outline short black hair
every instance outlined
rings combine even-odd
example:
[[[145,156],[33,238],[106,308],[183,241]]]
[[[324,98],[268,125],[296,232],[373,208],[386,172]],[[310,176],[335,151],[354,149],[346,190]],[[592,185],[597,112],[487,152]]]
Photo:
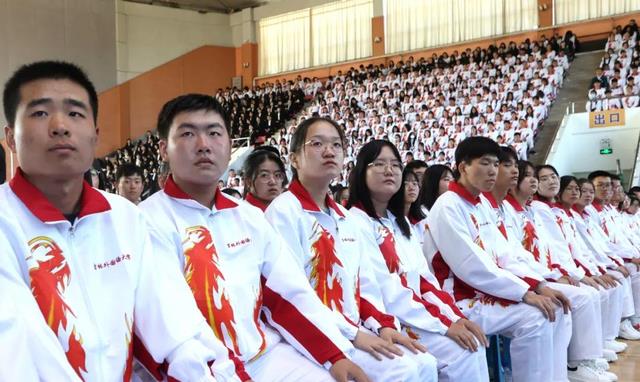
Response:
[[[238,199],[242,199],[242,196],[240,192],[233,188],[229,187],[221,190],[221,192],[230,196]]]
[[[499,162],[503,162],[511,159],[515,163],[517,163],[518,159],[517,153],[515,151],[512,147],[508,146],[500,146],[500,151],[498,157]]]
[[[593,182],[594,179],[600,177],[604,177],[611,178],[612,176],[611,177],[612,174],[606,171],[602,170],[598,170],[591,172],[588,176],[589,181]]]
[[[475,159],[480,158],[485,155],[494,155],[497,159],[500,155],[500,147],[498,143],[489,138],[480,136],[474,136],[465,139],[459,143],[455,151],[455,155],[456,169],[463,162],[469,163]]]
[[[14,72],[5,84],[3,94],[3,105],[5,117],[10,128],[12,128],[15,124],[17,109],[20,102],[20,88],[24,85],[34,81],[47,79],[58,80],[68,80],[77,84],[83,88],[87,92],[94,122],[97,123],[98,107],[98,97],[94,86],[84,71],[78,66],[69,62],[59,61],[40,61],[24,65]]]
[[[137,175],[144,179],[143,177],[143,173],[142,169],[134,164],[130,163],[125,163],[118,168],[116,172],[116,182],[117,182],[123,177],[127,177]]]
[[[447,171],[453,176],[453,172],[451,168],[445,165],[439,164],[428,167],[423,177],[420,193],[420,201],[423,206],[430,210],[439,196],[439,182]]]
[[[630,188],[628,192],[632,194],[635,194],[636,192],[640,192],[640,186],[634,186]]]
[[[427,168],[429,167],[427,163],[425,161],[421,160],[412,160],[406,164],[405,169],[408,170],[414,171],[419,168]]]
[[[230,124],[228,116],[223,106],[212,96],[203,94],[190,93],[176,97],[164,104],[158,116],[157,125],[158,134],[161,139],[167,139],[168,137],[170,128],[176,115],[183,112],[206,111],[212,111],[218,113],[224,122],[224,126],[227,131]]]

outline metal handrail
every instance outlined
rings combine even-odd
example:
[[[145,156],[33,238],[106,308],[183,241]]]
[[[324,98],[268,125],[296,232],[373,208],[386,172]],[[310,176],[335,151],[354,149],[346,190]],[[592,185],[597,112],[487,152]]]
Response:
[[[640,177],[640,174],[637,174],[637,171],[640,171],[640,168],[638,167],[638,163],[640,160],[640,137],[636,146],[635,160],[629,181],[628,188],[632,187],[634,183],[638,184],[639,182],[638,181]]]

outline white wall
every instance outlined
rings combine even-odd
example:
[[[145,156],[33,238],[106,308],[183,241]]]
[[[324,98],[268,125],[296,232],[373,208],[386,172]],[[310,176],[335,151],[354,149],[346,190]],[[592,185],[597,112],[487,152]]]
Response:
[[[625,110],[625,126],[602,128],[589,128],[588,113],[578,113],[565,116],[551,148],[547,161],[555,167],[561,175],[590,172],[594,170],[616,171],[616,160],[619,159],[623,171],[631,170],[634,166],[636,149],[640,135],[640,108]],[[600,140],[605,138],[610,139],[613,151],[612,155],[599,155]]]
[[[134,3],[117,0],[117,67],[118,83],[124,82],[136,76],[204,45],[229,46],[234,46],[230,21],[230,16],[225,14],[211,13],[202,14],[195,11],[178,9]]]
[[[0,0],[0,81],[3,85],[11,74],[21,65],[38,60],[51,59],[67,60],[78,64],[84,68],[99,91],[116,85],[115,4],[115,0]],[[0,123],[3,127],[5,123],[3,114],[0,109]]]

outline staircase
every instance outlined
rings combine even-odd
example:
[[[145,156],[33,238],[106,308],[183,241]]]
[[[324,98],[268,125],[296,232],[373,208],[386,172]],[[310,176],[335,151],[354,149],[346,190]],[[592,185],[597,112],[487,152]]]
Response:
[[[603,55],[603,50],[581,53],[576,54],[576,58],[569,69],[568,74],[564,81],[563,86],[558,93],[558,97],[552,106],[550,110],[549,116],[539,134],[535,143],[535,154],[529,156],[529,160],[536,165],[545,163],[550,148],[561,122],[565,115],[568,107],[570,113],[575,112],[584,112],[587,99],[587,94],[591,78],[593,78],[595,69],[598,65]]]

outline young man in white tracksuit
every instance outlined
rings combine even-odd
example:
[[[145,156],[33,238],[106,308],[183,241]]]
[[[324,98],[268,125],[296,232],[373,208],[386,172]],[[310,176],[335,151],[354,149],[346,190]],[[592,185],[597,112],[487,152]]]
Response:
[[[339,331],[332,312],[319,301],[301,270],[289,266],[295,261],[285,243],[269,224],[261,210],[223,194],[216,186],[230,159],[231,145],[225,111],[212,96],[189,93],[165,103],[158,117],[161,156],[170,164],[172,173],[163,190],[151,196],[140,205],[152,228],[152,240],[158,256],[167,257],[175,269],[182,272],[200,310],[215,333],[245,364],[248,373],[255,381],[327,381],[334,378],[342,382],[354,376],[357,381],[369,381],[361,369],[348,359],[354,347]]]
[[[91,166],[97,141],[97,95],[93,86],[81,69],[69,63],[45,61],[22,66],[7,82],[4,89],[3,105],[8,124],[5,133],[8,146],[17,156],[20,166],[11,181],[0,186],[0,209],[12,215],[14,224],[3,231],[19,248],[13,255],[21,272],[14,276],[30,288],[41,313],[62,348],[71,367],[80,378],[86,381],[129,381],[132,374],[134,333],[155,360],[168,360],[168,376],[183,380],[214,380],[214,375],[231,380],[240,380],[244,371],[232,362],[228,351],[209,329],[193,303],[179,273],[160,261],[154,261],[146,224],[139,210],[123,198],[96,190],[83,181],[84,174]]]
[[[572,321],[572,331],[568,349],[569,373],[569,380],[616,380],[611,375],[608,379],[602,378],[608,365],[603,359],[600,363],[601,367],[597,367],[596,360],[602,358],[603,341],[602,336],[601,297],[597,290],[589,286],[577,287],[571,285],[553,282],[545,281],[546,286],[560,293],[558,297],[570,305]],[[512,222],[506,215],[506,208],[503,203],[509,189],[517,185],[519,172],[517,164],[517,155],[514,150],[508,147],[500,147],[499,169],[496,183],[491,192],[483,193],[481,198],[483,206],[494,214],[494,220],[496,225],[512,247],[512,256],[521,258],[524,264],[537,274],[543,277],[545,276],[537,271],[534,256],[524,249],[521,243],[513,233],[514,229]],[[608,293],[603,287],[602,293],[608,303]],[[588,337],[581,334],[585,332],[594,333]]]
[[[507,268],[514,266],[509,244],[495,225],[489,213],[481,207],[480,193],[491,191],[495,183],[498,170],[499,146],[489,138],[473,137],[460,142],[456,150],[457,181],[450,183],[449,190],[439,197],[430,211],[428,219],[429,231],[436,249],[425,248],[425,255],[433,254],[430,259],[432,269],[445,290],[452,293],[458,305],[467,317],[478,324],[487,334],[501,334],[511,338],[511,352],[514,380],[527,381],[539,381],[566,380],[566,357],[568,338],[554,337],[554,333],[571,332],[571,315],[564,314],[552,300],[553,292],[543,286],[535,275],[516,275]],[[429,246],[430,241],[425,239],[425,247]],[[552,297],[539,294],[544,293]]]

